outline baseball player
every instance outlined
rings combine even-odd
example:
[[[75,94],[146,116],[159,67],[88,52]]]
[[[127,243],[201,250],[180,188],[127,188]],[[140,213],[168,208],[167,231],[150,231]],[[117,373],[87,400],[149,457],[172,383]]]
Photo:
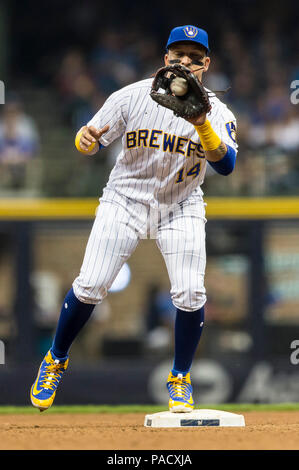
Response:
[[[152,97],[153,77],[129,85],[113,93],[87,125],[81,128],[76,135],[75,144],[80,152],[100,157],[101,147],[106,147],[117,138],[122,137],[122,147],[101,198],[88,242],[80,271],[64,300],[52,346],[43,360],[30,392],[32,405],[43,411],[52,405],[58,385],[69,363],[69,351],[72,343],[91,315],[95,306],[103,300],[121,268],[136,248],[140,239],[150,234],[156,238],[156,243],[164,258],[171,283],[171,297],[176,310],[174,333],[175,344],[173,366],[166,381],[169,394],[169,409],[173,412],[190,412],[194,407],[190,374],[191,367],[204,325],[204,307],[206,300],[204,281],[206,260],[205,243],[205,205],[201,188],[208,163],[221,175],[230,174],[234,169],[237,151],[236,134],[236,119],[230,110],[211,92],[205,89],[209,97],[210,107],[195,117],[180,117],[169,108],[156,102]],[[174,28],[171,32],[166,46],[165,65],[183,69],[201,81],[203,73],[207,72],[210,63],[208,37],[207,32],[191,24]],[[174,89],[178,96],[184,93],[181,80]],[[168,93],[167,97],[173,98],[176,93]]]

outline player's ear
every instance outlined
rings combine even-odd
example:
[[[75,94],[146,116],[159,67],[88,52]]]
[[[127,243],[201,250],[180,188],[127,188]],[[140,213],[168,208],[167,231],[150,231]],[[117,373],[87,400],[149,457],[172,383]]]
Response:
[[[165,66],[169,65],[169,55],[167,54],[165,54],[164,58],[164,62]]]
[[[207,72],[208,69],[210,64],[210,57],[205,57],[204,62],[204,70],[202,71]]]

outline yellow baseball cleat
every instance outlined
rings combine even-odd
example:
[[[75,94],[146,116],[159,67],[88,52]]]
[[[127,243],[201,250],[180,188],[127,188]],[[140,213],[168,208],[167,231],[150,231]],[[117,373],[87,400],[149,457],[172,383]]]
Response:
[[[169,410],[172,412],[184,412],[182,413],[191,412],[194,408],[194,403],[192,395],[192,387],[190,377],[190,373],[187,373],[184,377],[182,373],[175,376],[170,372],[168,377],[167,384],[167,388],[169,392],[170,397],[169,402]]]
[[[31,388],[30,395],[32,405],[43,411],[49,408],[53,403],[58,385],[64,373],[68,366],[69,361],[68,357],[62,360],[55,357],[49,350],[40,366],[37,377]]]

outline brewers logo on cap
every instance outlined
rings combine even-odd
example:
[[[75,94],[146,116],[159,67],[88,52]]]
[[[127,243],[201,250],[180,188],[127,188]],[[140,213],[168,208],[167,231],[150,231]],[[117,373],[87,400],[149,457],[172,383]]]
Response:
[[[206,31],[197,27],[193,25],[183,25],[185,26],[180,26],[172,29],[166,46],[166,50],[168,51],[169,47],[173,44],[183,41],[189,41],[197,43],[201,45],[206,48],[207,52],[210,52],[208,42],[208,35]]]
[[[197,35],[198,31],[197,29],[193,27],[188,26],[186,27],[185,27],[183,31],[184,31],[185,35],[190,38],[194,38]]]

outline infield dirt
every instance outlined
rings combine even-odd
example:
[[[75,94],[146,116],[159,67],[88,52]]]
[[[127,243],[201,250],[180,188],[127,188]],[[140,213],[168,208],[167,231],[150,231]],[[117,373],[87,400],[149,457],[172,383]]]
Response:
[[[246,426],[237,428],[210,428],[158,429],[144,427],[144,414],[140,413],[120,414],[110,413],[96,414],[54,414],[38,413],[34,414],[10,414],[0,415],[0,450],[153,450],[295,450],[299,450],[299,411],[279,411],[275,412],[263,411],[242,413],[245,418]]]

